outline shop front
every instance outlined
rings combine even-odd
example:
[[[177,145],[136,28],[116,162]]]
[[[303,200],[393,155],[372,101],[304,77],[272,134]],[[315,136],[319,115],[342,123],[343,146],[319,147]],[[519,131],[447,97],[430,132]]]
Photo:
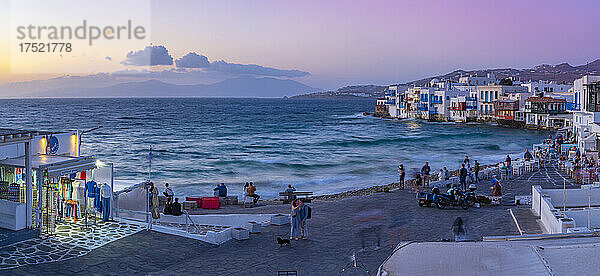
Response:
[[[33,212],[29,215],[16,212],[15,216],[27,216],[21,220],[31,221],[29,228],[38,229],[42,235],[51,235],[55,233],[57,224],[77,224],[87,228],[102,218],[103,213],[111,214],[110,200],[102,201],[103,196],[108,195],[112,198],[112,188],[105,186],[103,194],[101,191],[104,185],[109,185],[112,175],[112,169],[109,177],[104,177],[101,182],[96,176],[99,170],[104,170],[96,165],[100,163],[93,157],[80,157],[77,133],[47,133],[34,137],[31,141],[32,145],[31,154],[29,158],[17,147],[0,147],[0,196],[2,200],[31,206]],[[29,188],[26,184],[26,162],[31,163],[31,184]],[[27,200],[27,193],[31,193],[31,201]],[[101,208],[104,201],[105,208]]]

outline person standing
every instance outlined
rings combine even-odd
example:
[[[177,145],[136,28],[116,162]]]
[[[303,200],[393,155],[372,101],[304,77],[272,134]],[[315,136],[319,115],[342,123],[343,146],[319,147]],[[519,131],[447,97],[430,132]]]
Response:
[[[158,219],[160,218],[159,207],[159,192],[157,187],[151,182],[150,183],[149,191],[151,195],[151,210],[152,218],[154,219]]]
[[[470,161],[468,156],[469,155],[465,156],[465,158],[463,162],[465,165],[470,167]]]
[[[290,240],[294,239],[297,240],[301,235],[301,229],[300,231],[301,223],[301,216],[300,211],[303,204],[301,200],[297,199],[292,202],[291,207],[291,223],[290,236]]]
[[[399,176],[399,181],[400,189],[404,189],[405,187],[404,183],[405,177],[405,170],[403,164],[400,164],[398,168]]]
[[[506,160],[505,160],[508,167],[510,168],[511,166],[511,160],[512,162],[510,155],[507,155]]]
[[[463,163],[460,170],[459,171],[459,176],[461,188],[462,190],[466,190],[466,179],[468,175],[468,171],[465,167],[465,164]]]
[[[424,166],[423,166],[421,170],[421,174],[423,175],[423,183],[425,187],[428,187],[429,185],[429,181],[431,169],[427,161]]]
[[[303,202],[300,208],[300,215],[301,219],[300,224],[301,239],[308,239],[308,221],[311,217],[311,207],[304,203]]]
[[[474,166],[475,182],[477,183],[481,182],[480,181],[479,177],[480,165],[476,159],[474,162]]]
[[[450,178],[450,173],[447,168],[448,167],[444,167],[443,169],[444,173],[444,178],[442,179],[446,180],[449,180]]]

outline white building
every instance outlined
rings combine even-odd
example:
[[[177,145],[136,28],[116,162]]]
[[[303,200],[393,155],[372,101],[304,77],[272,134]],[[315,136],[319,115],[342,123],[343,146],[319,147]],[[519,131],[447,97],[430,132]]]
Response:
[[[520,107],[522,107],[525,99],[530,96],[529,92],[528,92],[526,87],[520,86],[494,85],[482,85],[478,86],[477,85],[478,103],[479,112],[478,117],[485,119],[491,118],[495,115],[493,102],[496,100],[519,100]]]
[[[549,93],[558,93],[556,94],[568,93],[573,86],[574,85],[562,84],[558,84],[553,81],[538,80],[540,81],[534,82],[530,81],[526,83],[521,84],[521,86],[527,87],[528,91],[533,96],[539,96],[542,92],[544,96],[548,96]]]
[[[595,141],[590,141],[587,138],[597,136],[600,134],[600,112],[597,108],[598,99],[597,98],[597,93],[588,89],[588,85],[600,81],[600,76],[591,76],[587,75],[574,81],[573,89],[575,101],[575,104],[578,110],[573,111],[573,134],[577,140],[578,146],[582,152],[588,150],[598,151],[597,150]],[[585,146],[586,138],[588,141],[589,145]]]

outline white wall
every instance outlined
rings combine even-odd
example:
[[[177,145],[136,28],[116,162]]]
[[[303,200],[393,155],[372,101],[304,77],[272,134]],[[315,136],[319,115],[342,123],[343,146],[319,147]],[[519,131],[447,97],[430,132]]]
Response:
[[[26,226],[26,205],[23,203],[18,203],[0,199],[0,228],[10,229],[14,231],[24,229]]]
[[[78,144],[78,137],[76,132],[66,132],[68,133],[53,134],[52,136],[57,138],[58,144],[57,150],[53,155],[62,155],[77,156]],[[19,143],[21,144],[17,144],[0,146],[0,160],[8,158],[12,158],[24,156],[24,149],[25,147],[23,143]],[[31,154],[45,154],[47,142],[45,136],[41,135],[34,137],[31,141]]]

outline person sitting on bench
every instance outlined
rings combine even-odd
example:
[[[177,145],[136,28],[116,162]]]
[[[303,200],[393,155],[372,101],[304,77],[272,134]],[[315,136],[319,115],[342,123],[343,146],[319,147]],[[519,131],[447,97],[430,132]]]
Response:
[[[249,185],[248,189],[247,187],[248,196],[252,197],[254,198],[253,202],[255,205],[258,201],[260,197],[260,196],[255,193],[256,192],[256,188],[253,184],[253,182],[250,182]]]
[[[181,209],[181,205],[178,198],[175,198],[175,202],[173,203],[172,204],[172,210],[171,214],[175,216],[180,216],[182,213]]]
[[[290,184],[289,184],[287,189],[283,192],[290,194],[286,196],[288,201],[292,201],[296,199],[296,195],[293,194],[291,194],[297,190]]]

